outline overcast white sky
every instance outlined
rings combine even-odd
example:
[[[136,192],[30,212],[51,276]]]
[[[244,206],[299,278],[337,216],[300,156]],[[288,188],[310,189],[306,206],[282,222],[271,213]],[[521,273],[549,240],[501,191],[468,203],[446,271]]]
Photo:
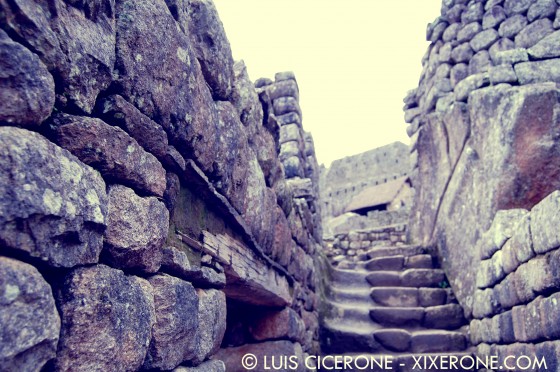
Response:
[[[404,97],[407,91],[416,87],[421,72],[421,59],[428,45],[425,39],[426,25],[439,15],[441,0],[236,0],[214,0],[224,26],[236,60],[244,59],[252,81],[262,77],[274,78],[276,72],[291,70],[295,72],[299,87],[304,129],[313,133],[318,161],[328,166],[333,160],[358,153],[396,141],[408,142],[402,109]]]

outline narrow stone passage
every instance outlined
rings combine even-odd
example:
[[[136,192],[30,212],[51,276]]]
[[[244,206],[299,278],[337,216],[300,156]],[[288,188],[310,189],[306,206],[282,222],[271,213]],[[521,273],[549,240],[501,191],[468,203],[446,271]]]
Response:
[[[328,278],[324,283],[324,302],[320,335],[323,354],[338,355],[342,354],[391,356],[395,362],[393,370],[404,371],[412,370],[415,359],[422,355],[431,356],[442,355],[459,357],[470,355],[463,311],[457,302],[443,272],[439,267],[436,260],[425,247],[384,241],[368,240],[377,234],[371,230],[350,231],[346,237],[358,242],[363,241],[369,242],[369,246],[361,248],[362,253],[344,258],[331,256],[330,261],[336,264],[324,263]],[[327,242],[327,252],[333,251],[333,242]]]

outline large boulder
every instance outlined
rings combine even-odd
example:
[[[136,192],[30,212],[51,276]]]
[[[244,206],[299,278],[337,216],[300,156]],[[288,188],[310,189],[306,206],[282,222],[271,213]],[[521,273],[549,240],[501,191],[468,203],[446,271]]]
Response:
[[[125,275],[122,271],[102,265],[77,268],[66,276],[59,290],[58,297],[58,306],[61,312],[62,324],[61,338],[55,363],[57,370],[88,371],[96,370],[111,371],[136,371],[142,366],[152,334],[152,328],[155,322],[154,300],[151,285],[144,279]]]
[[[58,96],[58,105],[90,114],[99,93],[111,84],[115,55],[115,6],[113,0],[85,1],[69,1],[55,0],[47,3],[39,0],[0,0],[0,25],[8,34],[17,36],[17,40],[24,40],[24,46],[37,55],[47,67],[56,81],[56,89]]]
[[[162,197],[166,188],[165,170],[156,158],[151,154],[145,151],[136,141],[120,128],[109,125],[97,118],[74,116],[60,113],[53,116],[51,127],[55,141],[62,147],[70,151],[82,161],[100,171],[103,176],[112,181],[116,181],[132,187],[140,193]]]
[[[19,126],[32,127],[41,124],[50,114],[54,105],[55,95],[53,78],[45,66],[37,56],[21,45],[11,40],[5,32],[0,29],[0,59],[2,63],[2,70],[0,74],[0,123],[14,124]]]
[[[33,266],[8,258],[0,257],[0,369],[6,371],[25,371],[40,370],[44,364],[55,356],[60,330],[60,320],[50,286]]]
[[[107,199],[104,182],[99,173],[81,162],[73,155],[48,141],[41,135],[22,129],[11,127],[0,127],[0,246],[4,249],[14,250],[42,260],[55,267],[72,267],[76,265],[97,263],[102,247],[102,237],[105,227],[107,211]]]
[[[198,316],[199,300],[195,289],[191,284],[180,279],[164,274],[158,274],[148,279],[153,288],[156,314],[156,323],[153,328],[153,334],[143,368],[150,369],[160,369],[167,370],[172,369],[184,362],[195,358],[198,347],[197,342]]]
[[[169,213],[163,202],[154,197],[148,197],[142,198],[135,194],[133,190],[121,185],[110,185],[108,193],[109,198],[108,209],[107,228],[104,237],[105,252],[112,266],[124,269],[139,270],[144,272],[155,273],[160,268],[162,257],[162,247],[167,237],[169,226]]]

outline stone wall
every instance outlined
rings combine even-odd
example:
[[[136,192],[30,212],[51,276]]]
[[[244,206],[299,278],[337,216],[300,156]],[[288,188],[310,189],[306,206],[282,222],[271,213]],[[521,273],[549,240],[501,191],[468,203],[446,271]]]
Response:
[[[372,211],[368,212],[367,216],[364,216],[353,213],[347,213],[343,215],[325,222],[323,226],[324,230],[323,235],[325,239],[328,239],[342,233],[347,233],[353,230],[362,230],[374,227],[382,227],[386,226],[407,223],[410,211],[407,207],[392,211]]]
[[[410,169],[408,151],[408,147],[399,141],[391,144],[367,151],[363,153],[335,160],[328,169],[321,168],[320,186],[321,192],[321,206],[324,220],[339,216],[345,212],[345,208],[353,198],[366,188],[387,182],[409,174]]]
[[[422,62],[424,67],[418,88],[410,92],[405,99],[405,118],[409,123],[408,132],[411,137],[411,159],[414,164],[411,179],[416,192],[410,223],[412,238],[419,243],[437,245],[443,265],[454,287],[456,295],[468,314],[472,313],[472,302],[479,251],[475,248],[478,238],[489,228],[497,210],[517,208],[529,209],[553,191],[560,188],[560,144],[557,140],[558,91],[556,85],[560,78],[557,74],[560,60],[556,41],[560,34],[556,2],[547,0],[507,1],[444,1],[442,15],[428,27],[427,38],[431,44]]]
[[[482,357],[489,355],[498,356],[499,363],[509,363],[504,359],[511,355],[518,356],[522,355],[529,356],[531,361],[544,359],[547,368],[532,367],[531,370],[557,370],[560,366],[560,275],[558,266],[560,239],[557,228],[559,220],[560,192],[556,191],[528,211],[523,209],[514,209],[498,211],[490,229],[483,234],[477,243],[480,254],[480,264],[477,268],[473,307],[473,319],[470,323],[471,342],[477,349],[478,354]]]
[[[389,226],[377,227],[371,227],[364,229],[335,234],[333,238],[329,239],[325,239],[323,251],[328,260],[332,266],[343,268],[342,261],[345,265],[350,262],[363,261],[367,256],[368,252],[378,246],[388,247],[404,245],[407,241],[407,225],[402,223]]]
[[[544,199],[560,187],[560,143],[558,139],[558,92],[560,53],[558,49],[560,14],[558,2],[546,0],[506,0],[470,1],[443,1],[441,16],[427,28],[427,38],[431,43],[423,60],[423,70],[418,88],[410,92],[405,99],[405,116],[411,138],[412,182],[416,192],[409,226],[412,239],[417,243],[437,246],[439,258],[466,316],[475,319],[471,323],[472,342],[479,345],[479,354],[521,355],[524,350],[535,350],[539,354],[546,353],[552,362],[557,349],[554,327],[536,318],[557,317],[558,310],[554,309],[557,274],[553,268],[554,250],[559,244],[550,238],[558,212],[556,196]],[[543,218],[542,209],[546,209],[547,217]]]
[[[14,0],[0,2],[0,212],[0,370],[34,370],[115,371],[147,369],[182,370],[242,371],[239,357],[246,352],[289,355],[317,352],[317,305],[313,259],[321,242],[321,220],[317,202],[318,173],[311,136],[302,130],[295,77],[289,73],[276,74],[276,81],[254,87],[242,62],[234,63],[223,27],[211,0],[104,0],[95,2]]]

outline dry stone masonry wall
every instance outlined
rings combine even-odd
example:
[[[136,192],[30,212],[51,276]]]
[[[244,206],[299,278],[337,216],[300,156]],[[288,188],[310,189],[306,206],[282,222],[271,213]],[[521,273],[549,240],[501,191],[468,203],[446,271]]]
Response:
[[[0,370],[114,371],[155,370],[206,371],[241,370],[240,356],[247,352],[289,355],[317,352],[318,323],[314,259],[321,241],[321,217],[317,202],[318,173],[311,136],[302,129],[297,84],[292,73],[282,73],[255,88],[243,63],[233,61],[229,43],[211,0],[104,0],[95,2],[14,0],[0,2],[0,222]]]
[[[555,370],[558,353],[556,327],[551,322],[559,311],[554,308],[558,290],[555,251],[560,244],[554,239],[558,210],[556,190],[560,188],[558,125],[558,90],[560,58],[558,39],[560,35],[560,7],[558,2],[549,0],[516,0],[462,1],[444,0],[441,15],[427,28],[427,38],[431,43],[423,60],[423,70],[418,87],[405,97],[405,116],[411,138],[412,182],[416,190],[409,227],[412,241],[437,247],[439,258],[457,297],[471,323],[471,340],[481,355],[545,355],[550,369]]]

